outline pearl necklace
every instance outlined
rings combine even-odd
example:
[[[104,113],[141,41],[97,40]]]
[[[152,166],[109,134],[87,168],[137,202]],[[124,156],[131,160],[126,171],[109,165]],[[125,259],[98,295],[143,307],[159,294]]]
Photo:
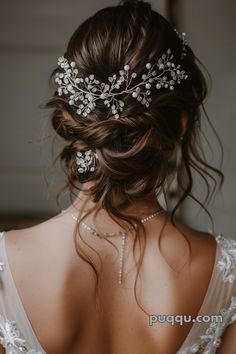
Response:
[[[124,255],[127,232],[132,228],[130,227],[124,231],[120,231],[117,233],[112,232],[110,233],[103,233],[104,236],[109,237],[122,236],[121,249],[119,263],[119,284],[122,284],[123,275],[124,263]],[[141,223],[144,223],[166,211],[162,209],[161,209],[148,216],[141,219]],[[86,230],[90,231],[93,235],[100,236],[96,231],[96,230],[91,227],[82,221],[81,224]],[[79,222],[79,218],[75,215],[71,213],[70,214],[73,220],[74,220],[78,223]],[[66,210],[62,210],[63,213]],[[137,226],[136,222],[134,225]]]

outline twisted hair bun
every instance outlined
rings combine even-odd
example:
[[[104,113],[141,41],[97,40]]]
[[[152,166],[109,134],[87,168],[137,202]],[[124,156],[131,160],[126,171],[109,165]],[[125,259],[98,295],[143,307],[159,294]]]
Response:
[[[80,77],[85,77],[92,73],[102,82],[127,64],[141,77],[146,62],[157,62],[161,55],[170,47],[174,56],[176,65],[180,62],[190,78],[179,85],[174,91],[158,90],[152,92],[152,101],[150,107],[143,106],[129,94],[122,97],[125,107],[118,120],[111,119],[111,110],[98,101],[95,109],[86,118],[77,114],[75,109],[70,106],[66,97],[55,95],[46,106],[54,109],[52,116],[53,126],[59,135],[69,142],[61,156],[66,163],[66,170],[71,181],[83,182],[90,179],[98,180],[106,177],[106,182],[118,181],[123,184],[136,185],[142,185],[143,191],[139,190],[138,195],[143,197],[152,193],[159,183],[167,178],[169,173],[168,162],[179,140],[181,132],[181,117],[184,111],[187,115],[189,130],[187,135],[190,137],[194,129],[194,122],[199,110],[199,106],[206,94],[206,88],[203,77],[196,64],[194,56],[190,48],[185,59],[181,61],[182,42],[168,22],[159,14],[151,10],[151,6],[148,2],[126,0],[116,7],[109,7],[101,10],[81,24],[71,37],[65,55],[70,60],[75,62]],[[82,146],[96,150],[98,155],[99,165],[96,172],[82,175],[77,174],[74,155],[78,146]],[[126,4],[135,4],[135,9],[125,9]],[[58,68],[53,71],[52,78],[56,73]],[[129,193],[126,187],[126,195]]]
[[[65,57],[75,62],[79,77],[87,77],[92,73],[101,82],[106,82],[107,78],[128,64],[132,70],[141,76],[146,63],[158,62],[159,57],[170,48],[176,65],[180,64],[189,77],[172,91],[163,89],[151,91],[152,102],[148,108],[125,93],[122,99],[126,105],[118,120],[111,119],[113,112],[98,101],[94,110],[88,114],[86,118],[76,113],[75,109],[69,105],[67,96],[58,96],[57,90],[46,106],[52,109],[52,124],[57,133],[66,140],[66,144],[60,156],[68,178],[67,184],[71,191],[78,189],[77,182],[95,181],[90,191],[90,195],[96,204],[97,211],[104,207],[110,215],[131,223],[135,220],[138,225],[142,227],[137,218],[122,212],[130,201],[153,199],[157,190],[162,191],[168,201],[169,192],[166,188],[167,182],[174,172],[177,176],[176,183],[181,195],[171,215],[171,221],[178,207],[191,192],[193,183],[191,168],[204,175],[206,167],[222,176],[220,172],[207,164],[198,152],[196,146],[200,115],[200,108],[206,96],[207,89],[205,80],[192,49],[188,46],[185,56],[182,60],[182,51],[183,43],[166,19],[152,9],[149,2],[130,0],[123,0],[119,5],[102,9],[82,23],[73,34],[68,44]],[[76,151],[81,147],[95,150],[99,159],[95,172],[78,173],[75,158]],[[183,114],[187,119],[187,127],[181,146],[179,137],[183,134],[182,127]],[[175,151],[181,151],[181,164],[178,156]],[[52,79],[59,70],[57,67],[52,74]]]

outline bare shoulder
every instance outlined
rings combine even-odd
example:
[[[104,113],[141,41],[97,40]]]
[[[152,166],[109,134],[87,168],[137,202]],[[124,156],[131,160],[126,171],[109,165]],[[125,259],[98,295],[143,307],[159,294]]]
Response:
[[[5,233],[5,242],[6,250],[10,266],[17,284],[20,287],[26,281],[33,286],[35,281],[42,284],[45,282],[45,274],[53,280],[52,285],[57,279],[58,283],[67,277],[68,272],[70,272],[72,263],[78,261],[78,257],[74,245],[73,232],[74,224],[66,221],[59,213],[58,215],[44,222],[34,226],[18,230],[11,230]],[[35,277],[36,271],[37,273],[37,277]]]
[[[206,295],[207,290],[209,286],[215,263],[216,257],[217,243],[215,237],[211,234],[207,232],[196,230],[177,220],[176,223],[177,228],[168,222],[164,235],[162,245],[161,247],[168,259],[169,264],[173,270],[173,281],[175,285],[175,299],[178,299],[179,313],[188,313],[195,317],[198,313]],[[189,301],[189,299],[194,299],[194,301]]]
[[[60,249],[60,247],[64,248],[67,243],[68,245],[68,233],[73,232],[73,226],[70,222],[65,222],[65,218],[60,214],[57,215],[41,223],[27,228],[15,230],[15,229],[6,232],[6,242],[8,251],[16,256],[18,253],[19,255],[23,252],[28,255],[34,251],[34,255],[40,254],[41,256],[47,252],[47,250]]]
[[[163,246],[168,253],[170,254],[170,258],[173,258],[177,264],[183,265],[185,259],[190,256],[191,261],[191,268],[196,271],[199,269],[200,272],[203,269],[209,269],[211,271],[214,264],[216,253],[217,244],[215,236],[205,231],[202,231],[192,228],[178,220],[176,220],[176,226],[173,226],[169,220],[164,234],[163,241]]]
[[[76,306],[78,302],[78,289],[81,282],[74,270],[80,260],[75,250],[73,237],[74,223],[69,222],[62,216],[59,215],[40,224],[28,228],[17,230],[13,230],[6,232],[5,244],[9,263],[15,284],[27,314],[40,342],[47,349],[46,352],[50,352],[50,345],[54,348],[61,347],[51,352],[68,352],[61,348],[71,342],[75,330],[81,317],[77,312],[83,310],[84,306],[79,308]]]

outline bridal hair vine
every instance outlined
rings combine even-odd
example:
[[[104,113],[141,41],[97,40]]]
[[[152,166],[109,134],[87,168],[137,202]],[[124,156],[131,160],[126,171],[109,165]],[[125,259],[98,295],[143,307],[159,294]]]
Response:
[[[176,30],[178,29],[174,29],[174,30],[179,38],[181,39],[182,43],[182,48],[181,59],[185,59],[184,58],[187,54],[187,47],[186,34],[187,33],[183,32],[181,34]]]
[[[124,108],[125,102],[119,97],[125,94],[130,94],[148,108],[152,99],[150,98],[152,85],[157,89],[165,89],[174,90],[175,83],[179,84],[188,77],[185,72],[181,67],[173,62],[173,55],[170,48],[166,54],[162,55],[155,64],[146,63],[146,72],[142,74],[139,82],[137,81],[138,75],[136,72],[131,72],[130,66],[126,64],[123,69],[119,71],[119,75],[110,76],[107,83],[101,82],[92,74],[84,78],[78,76],[78,70],[74,61],[70,62],[63,56],[58,58],[58,65],[64,72],[57,72],[55,76],[55,81],[59,87],[58,94],[60,96],[64,94],[69,96],[69,104],[77,108],[76,113],[85,117],[95,109],[97,100],[103,101],[104,105],[111,109],[114,118],[117,119]],[[135,83],[132,82],[135,78]]]

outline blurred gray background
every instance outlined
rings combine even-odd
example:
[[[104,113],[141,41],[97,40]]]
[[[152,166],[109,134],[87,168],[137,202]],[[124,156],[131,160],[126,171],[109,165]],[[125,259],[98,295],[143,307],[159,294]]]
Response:
[[[56,194],[64,182],[65,178],[58,162],[53,164],[60,147],[60,140],[56,139],[50,125],[49,112],[43,110],[39,107],[50,95],[48,80],[51,71],[55,68],[58,56],[63,55],[68,41],[73,32],[82,21],[104,6],[116,5],[118,1],[98,0],[77,1],[73,0],[61,1],[10,0],[1,2],[0,31],[1,118],[0,141],[0,224],[1,228],[33,223],[50,217],[69,205],[68,193],[64,193],[59,207],[56,203]],[[215,230],[234,238],[236,226],[236,185],[235,181],[236,173],[235,143],[236,87],[236,43],[235,39],[236,31],[235,19],[236,11],[236,2],[232,0],[223,1],[219,0],[152,0],[151,2],[154,8],[170,19],[180,32],[185,31],[187,35],[187,41],[200,59],[208,69],[212,77],[213,85],[206,104],[209,116],[222,141],[224,149],[223,171],[225,175],[225,183],[223,189],[212,202],[209,208],[215,223]],[[181,216],[185,221],[199,229],[211,228],[208,218],[195,203],[189,200],[180,209]],[[213,149],[214,159],[208,147],[204,145],[209,162],[216,166],[219,165],[219,147],[205,118],[203,118],[203,129]],[[204,188],[200,181],[196,181],[195,194],[202,199]]]

